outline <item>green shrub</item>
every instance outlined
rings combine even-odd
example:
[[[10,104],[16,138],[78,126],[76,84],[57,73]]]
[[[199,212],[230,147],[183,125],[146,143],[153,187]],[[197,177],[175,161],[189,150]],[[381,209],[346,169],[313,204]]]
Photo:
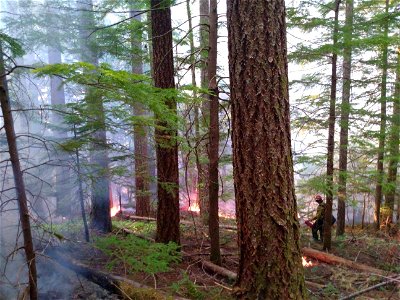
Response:
[[[122,237],[115,235],[105,237],[97,238],[94,244],[111,258],[107,265],[109,269],[113,269],[122,265],[123,265],[127,272],[145,272],[149,274],[154,274],[160,272],[164,272],[168,271],[171,264],[174,263],[180,262],[181,258],[178,245],[171,242],[167,244],[153,243],[132,235]]]

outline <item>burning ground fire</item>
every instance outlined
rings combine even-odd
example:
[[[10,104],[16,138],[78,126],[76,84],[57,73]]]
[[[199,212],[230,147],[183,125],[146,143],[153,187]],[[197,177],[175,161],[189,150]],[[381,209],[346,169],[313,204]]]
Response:
[[[302,263],[303,267],[312,267],[313,265],[314,264],[310,261],[308,261],[307,262],[306,257],[303,256],[302,259]]]
[[[111,216],[112,217],[113,217],[120,211],[120,207],[119,205],[115,206],[115,205],[110,208]]]

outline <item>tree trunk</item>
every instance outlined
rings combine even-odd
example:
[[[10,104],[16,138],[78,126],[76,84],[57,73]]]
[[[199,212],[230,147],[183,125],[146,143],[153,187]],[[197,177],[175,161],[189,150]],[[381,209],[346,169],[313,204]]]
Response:
[[[29,285],[29,291],[30,299],[34,300],[38,299],[37,282],[36,259],[33,244],[30,222],[30,215],[28,207],[28,203],[23,176],[20,163],[16,137],[10,102],[8,92],[7,82],[6,81],[2,47],[0,46],[0,74],[2,74],[2,78],[0,80],[0,101],[4,126],[13,173],[16,193],[18,203],[18,207],[21,226],[24,243],[24,249],[28,269]]]
[[[283,0],[273,0],[268,2],[260,0],[250,1],[233,0],[228,2],[227,18],[228,22],[228,39],[232,111],[232,129],[234,180],[238,229],[238,243],[240,255],[237,281],[235,285],[235,293],[238,299],[305,299],[306,295],[299,242],[299,224],[296,216],[297,208],[294,190],[293,167],[291,148],[288,86],[285,6]]]
[[[92,202],[91,225],[94,228],[103,232],[111,232],[112,228],[110,206],[110,198],[108,174],[108,163],[107,144],[105,120],[105,113],[101,94],[92,88],[87,88],[86,93],[86,100],[90,108],[90,117],[95,120],[99,127],[93,134],[93,141],[91,148],[90,158],[94,177],[92,184]],[[90,39],[90,35],[95,27],[95,22],[93,14],[93,5],[92,0],[84,2],[77,1],[77,5],[81,15],[80,24],[81,60],[90,63],[94,65],[98,65],[98,54]]]
[[[68,168],[62,167],[63,153],[57,153],[57,159],[61,161],[61,165],[55,168],[56,175],[55,177],[56,203],[56,214],[63,216],[71,216],[72,213],[71,208],[71,204],[67,197],[67,186],[69,179]],[[50,97],[52,106],[58,106],[65,105],[65,98],[64,89],[61,78],[54,76],[50,76]],[[64,141],[67,137],[66,132],[62,129],[63,117],[58,112],[54,111],[52,114],[52,122],[54,137],[57,140]],[[59,49],[49,46],[48,51],[48,60],[49,64],[62,63],[61,53]]]
[[[347,172],[348,150],[349,121],[350,107],[351,77],[351,68],[352,46],[351,47],[353,24],[353,0],[346,0],[346,17],[344,31],[343,69],[343,87],[341,109],[340,131],[339,152],[339,166],[338,201],[337,227],[336,234],[338,236],[343,235],[345,231],[345,219],[347,184]]]
[[[158,185],[157,229],[156,241],[166,243],[170,241],[180,244],[179,220],[179,184],[178,163],[177,128],[166,128],[167,123],[159,121],[159,126],[155,131],[156,139],[157,169]],[[175,88],[174,77],[171,14],[169,5],[161,0],[151,0],[151,17],[153,49],[154,83],[156,87],[171,89]],[[174,98],[165,99],[166,103],[171,110],[176,111],[176,102]],[[160,127],[165,127],[165,129],[160,129]]]
[[[386,125],[386,106],[387,80],[388,58],[388,45],[387,41],[388,35],[388,14],[389,0],[385,0],[385,10],[386,16],[384,28],[384,40],[382,52],[382,70],[381,91],[380,106],[381,104],[380,117],[380,128],[378,141],[379,141],[378,149],[377,166],[377,181],[375,193],[375,201],[374,222],[374,226],[377,231],[380,227],[380,209],[382,201],[383,192],[382,189],[384,173],[384,157],[385,147]]]
[[[209,232],[211,245],[210,254],[210,261],[220,266],[221,262],[219,236],[219,208],[218,204],[219,198],[219,174],[218,170],[219,160],[219,97],[216,74],[217,66],[217,41],[218,37],[217,33],[218,27],[217,0],[210,0],[210,25],[209,46],[208,69],[209,82],[210,100],[210,105],[209,150],[209,184]]]
[[[136,123],[134,126],[134,149],[135,171],[135,189],[136,211],[136,215],[141,216],[150,216],[151,211],[150,206],[150,187],[149,185],[150,179],[148,157],[148,136],[146,127]],[[142,58],[139,56],[132,56],[132,72],[138,74],[143,74],[143,65]],[[134,102],[133,107],[133,112],[135,116],[145,116],[146,112],[142,104]],[[132,32],[132,49],[141,49],[141,40],[136,38]],[[137,22],[141,22],[141,14],[137,10],[132,10],[130,13],[131,18],[135,19]]]
[[[333,42],[334,52],[332,53],[331,88],[329,114],[328,144],[327,147],[327,190],[325,212],[325,220],[330,220],[332,215],[333,193],[333,189],[334,181],[333,183],[334,167],[334,147],[335,149],[334,140],[335,129],[336,111],[336,100],[337,78],[337,51],[336,49],[338,41],[339,21],[339,9],[341,0],[336,0],[334,4],[335,18],[333,32]],[[323,250],[331,250],[331,222],[325,222],[323,235],[324,239],[323,244]]]
[[[198,148],[196,161],[198,172],[198,179],[199,201],[200,214],[204,224],[208,224],[209,211],[209,196],[208,177],[209,179],[208,168],[208,156],[207,149],[209,141],[208,133],[204,129],[209,127],[209,120],[210,104],[208,95],[201,95],[204,99],[202,103],[200,127],[200,138],[198,142]],[[209,42],[209,17],[210,11],[209,0],[200,0],[200,52],[201,62],[200,69],[201,73],[200,77],[201,83],[200,81],[201,88],[206,89],[209,87],[209,80],[207,62],[208,64]]]
[[[388,177],[387,179],[388,187],[387,193],[385,199],[385,206],[388,210],[389,222],[393,224],[393,219],[395,199],[396,192],[397,172],[398,165],[399,159],[399,149],[400,127],[400,55],[398,52],[397,58],[395,89],[393,100],[393,112],[392,116],[391,125],[390,135],[388,143],[389,151]]]

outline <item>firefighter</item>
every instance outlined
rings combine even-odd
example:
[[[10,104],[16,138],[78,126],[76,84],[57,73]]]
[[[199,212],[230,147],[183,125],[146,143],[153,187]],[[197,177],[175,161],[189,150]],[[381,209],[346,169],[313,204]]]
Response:
[[[322,242],[323,238],[323,226],[325,214],[325,205],[326,205],[323,201],[321,195],[315,195],[314,200],[319,204],[318,206],[316,215],[309,221],[315,221],[312,227],[312,231],[313,239],[318,242],[318,231],[319,233],[320,239]]]

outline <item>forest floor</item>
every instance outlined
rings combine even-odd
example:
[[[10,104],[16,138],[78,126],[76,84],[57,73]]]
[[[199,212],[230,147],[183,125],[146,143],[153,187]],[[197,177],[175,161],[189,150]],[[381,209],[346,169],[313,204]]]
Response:
[[[117,218],[113,220],[114,232],[107,236],[94,237],[94,243],[87,244],[81,243],[77,244],[69,243],[68,248],[75,258],[91,268],[125,277],[157,290],[160,294],[130,296],[125,299],[173,299],[177,297],[188,299],[233,299],[232,292],[234,280],[210,271],[202,262],[208,260],[209,247],[207,229],[196,215],[191,213],[183,213],[183,222],[181,226],[181,252],[175,256],[169,254],[176,253],[173,245],[149,249],[155,245],[151,241],[155,231],[155,222],[137,221]],[[359,228],[346,228],[346,235],[339,239],[333,238],[331,253],[340,257],[386,271],[388,277],[396,273],[400,273],[400,232],[391,235],[381,232],[377,233]],[[307,264],[304,268],[306,284],[310,299],[346,299],[347,296],[387,280],[384,276],[360,271],[342,266],[325,263],[312,258],[303,256]],[[222,260],[222,267],[236,273],[238,262],[236,231],[229,228],[221,228],[220,233]],[[350,299],[400,299],[400,281],[395,281]],[[302,226],[301,246],[322,250],[322,244],[312,240],[310,229]],[[235,225],[233,219],[220,219],[222,225]]]

